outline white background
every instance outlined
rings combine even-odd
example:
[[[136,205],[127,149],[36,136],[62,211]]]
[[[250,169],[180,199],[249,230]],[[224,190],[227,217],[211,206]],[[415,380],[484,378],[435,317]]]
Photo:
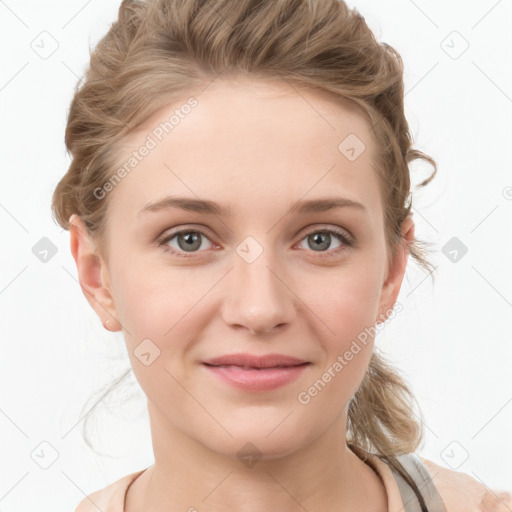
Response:
[[[349,1],[359,9],[378,38],[397,48],[405,62],[406,111],[415,139],[415,147],[433,156],[440,166],[437,178],[425,189],[413,194],[417,237],[432,243],[435,282],[411,260],[399,299],[405,309],[378,335],[377,342],[406,376],[424,414],[426,438],[418,453],[444,466],[454,466],[492,488],[512,490],[512,352],[510,326],[512,315],[512,153],[512,76],[510,58],[512,47],[511,0],[453,1]],[[81,417],[86,400],[129,366],[122,335],[105,331],[81,292],[69,246],[69,234],[53,221],[50,213],[51,193],[70,163],[63,142],[67,112],[76,83],[87,65],[89,50],[114,22],[120,1],[104,0],[29,1],[1,0],[0,5],[0,126],[1,154],[0,223],[2,234],[0,277],[1,338],[0,377],[0,512],[71,511],[85,495],[127,474],[151,465],[153,457],[144,398],[133,378],[107,402],[99,400],[95,422],[96,448],[108,455],[103,458],[90,450],[81,439]],[[59,248],[54,257],[44,264],[32,253],[33,245],[46,236]],[[51,34],[59,48],[45,60],[31,48],[41,40],[43,30]],[[441,250],[455,236],[468,248],[468,253],[453,263]],[[420,182],[432,168],[418,161],[412,165],[414,183]],[[37,465],[51,462],[53,448],[59,457],[47,470]],[[125,391],[134,391],[136,399],[129,400]],[[459,57],[465,41],[470,45]]]

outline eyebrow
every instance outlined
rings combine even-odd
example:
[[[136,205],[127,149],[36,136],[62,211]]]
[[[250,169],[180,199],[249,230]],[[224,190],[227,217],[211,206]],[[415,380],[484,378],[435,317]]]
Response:
[[[215,202],[208,200],[190,198],[173,196],[169,196],[155,202],[147,203],[143,209],[138,212],[137,216],[149,212],[156,212],[173,208],[178,208],[187,211],[198,213],[228,217],[232,216],[232,212],[230,207],[222,206]],[[365,212],[369,210],[361,203],[347,198],[337,197],[326,197],[321,199],[299,200],[292,204],[290,208],[290,213],[302,214],[324,212],[345,207],[353,207]]]

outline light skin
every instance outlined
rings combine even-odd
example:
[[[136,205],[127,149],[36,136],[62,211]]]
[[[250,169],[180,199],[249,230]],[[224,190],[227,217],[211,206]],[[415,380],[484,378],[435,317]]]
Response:
[[[264,510],[384,512],[387,508],[386,494],[379,477],[346,446],[347,405],[365,375],[375,341],[371,336],[349,363],[306,406],[297,400],[299,393],[308,390],[364,330],[385,319],[396,303],[409,253],[404,245],[388,266],[382,200],[373,164],[374,142],[366,120],[359,112],[338,105],[321,93],[292,88],[285,82],[233,78],[214,81],[205,91],[194,94],[199,104],[102,200],[108,200],[108,264],[84,230],[80,218],[72,216],[71,248],[84,294],[102,321],[110,319],[111,330],[122,330],[133,371],[147,397],[155,463],[134,482],[127,494],[127,512],[183,510],[260,512]],[[295,356],[311,363],[296,380],[269,392],[250,392],[234,388],[216,378],[201,364],[204,359],[237,352],[256,354],[280,353]],[[146,204],[170,195],[210,200],[232,209],[230,217],[173,209],[137,214]],[[143,143],[150,131],[187,100],[160,108],[125,139],[123,161]],[[360,202],[365,209],[348,206],[328,211],[299,214],[289,212],[294,201],[334,197]],[[338,145],[353,132],[367,147],[354,162],[339,151]],[[145,338],[160,349],[159,357],[146,367],[133,352]],[[249,264],[236,250],[248,236],[252,237],[263,252]],[[202,233],[189,253],[185,239],[175,236],[159,247],[156,238],[182,230]],[[250,468],[236,454],[248,441],[255,445],[262,457]],[[414,237],[414,222],[408,217],[402,225],[402,235],[409,244]],[[335,234],[321,236],[329,228],[338,229],[356,241],[351,247]],[[165,252],[165,245],[185,256]]]

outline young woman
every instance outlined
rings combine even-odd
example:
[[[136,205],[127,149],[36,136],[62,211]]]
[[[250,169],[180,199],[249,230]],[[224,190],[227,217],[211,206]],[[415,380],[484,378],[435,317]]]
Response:
[[[91,54],[90,67],[71,104],[65,142],[74,160],[53,194],[53,213],[60,224],[70,230],[72,250],[84,294],[108,330],[123,332],[134,374],[147,398],[155,462],[152,466],[126,476],[81,500],[76,512],[239,511],[455,512],[511,510],[512,495],[492,492],[470,476],[444,468],[415,454],[424,434],[406,383],[374,347],[376,327],[394,314],[409,254],[428,270],[432,269],[414,235],[408,162],[421,157],[430,163],[436,172],[433,158],[415,149],[404,114],[402,60],[393,48],[377,42],[362,16],[339,0],[151,0],[122,2],[119,17]]]

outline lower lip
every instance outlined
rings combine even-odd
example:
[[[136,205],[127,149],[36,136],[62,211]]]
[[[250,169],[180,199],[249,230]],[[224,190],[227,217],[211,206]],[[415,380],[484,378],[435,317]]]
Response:
[[[231,385],[249,391],[265,391],[277,388],[293,381],[296,380],[309,364],[310,363],[294,366],[259,369],[245,369],[241,367],[232,365],[224,366],[215,366],[203,365],[210,371],[214,373],[217,377]]]

